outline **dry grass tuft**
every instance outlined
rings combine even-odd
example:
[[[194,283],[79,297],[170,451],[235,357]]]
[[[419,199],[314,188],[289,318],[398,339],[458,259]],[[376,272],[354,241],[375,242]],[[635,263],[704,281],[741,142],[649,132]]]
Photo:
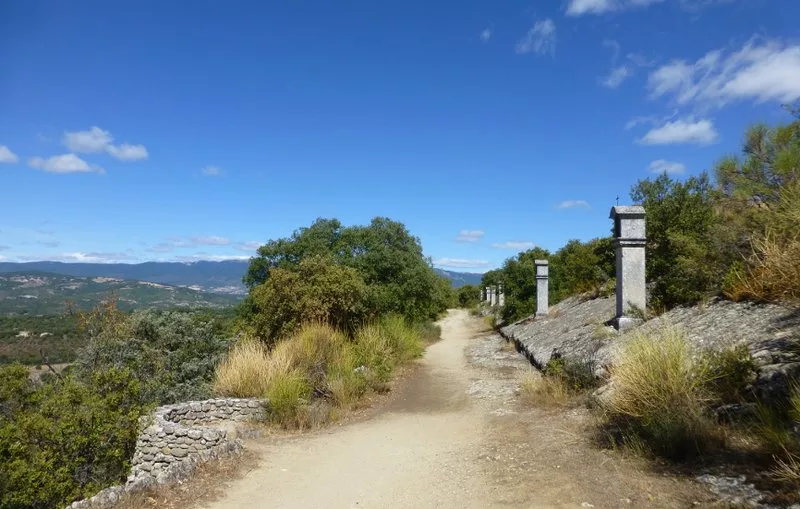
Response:
[[[520,393],[523,402],[538,407],[562,407],[567,405],[574,399],[575,393],[569,386],[562,377],[556,376],[545,376],[531,372],[525,376],[521,384]]]
[[[231,349],[225,359],[217,366],[214,384],[214,392],[222,396],[235,397],[250,397],[264,394],[267,386],[268,376],[268,354],[264,344],[254,339],[246,338],[236,343]]]

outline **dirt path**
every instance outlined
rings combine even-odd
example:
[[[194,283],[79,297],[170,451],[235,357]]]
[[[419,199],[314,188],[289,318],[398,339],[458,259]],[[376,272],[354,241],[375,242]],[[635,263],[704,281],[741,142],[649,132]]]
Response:
[[[479,334],[480,322],[463,311],[452,311],[441,323],[443,340],[430,347],[420,365],[387,406],[372,419],[311,434],[254,441],[246,444],[258,457],[257,466],[224,488],[222,497],[201,507],[209,509],[260,508],[455,508],[518,507],[533,508],[629,507],[709,507],[707,495],[695,484],[649,472],[642,463],[624,459],[619,454],[600,451],[584,439],[588,416],[582,409],[549,413],[524,408],[517,402],[516,391],[521,376],[530,370],[519,355],[506,349],[498,335]]]

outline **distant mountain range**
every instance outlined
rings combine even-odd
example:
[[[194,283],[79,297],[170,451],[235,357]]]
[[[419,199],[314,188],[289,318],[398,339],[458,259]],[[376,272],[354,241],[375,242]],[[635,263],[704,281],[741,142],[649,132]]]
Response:
[[[214,307],[219,308],[233,306],[241,300],[240,296],[218,294],[198,291],[184,287],[171,286],[153,282],[124,280],[107,277],[79,277],[42,272],[13,272],[0,274],[0,315],[12,315],[25,313],[33,315],[47,315],[64,313],[68,301],[82,309],[90,309],[111,295],[115,295],[121,308],[127,310],[142,308],[175,308]]]
[[[11,272],[42,272],[76,277],[95,278],[102,277],[130,281],[142,281],[189,288],[205,292],[232,295],[245,295],[247,291],[242,279],[247,270],[249,260],[229,260],[227,261],[200,261],[183,263],[177,262],[149,262],[137,264],[66,263],[49,261],[30,262],[22,263],[0,262],[0,274]],[[435,268],[437,273],[449,279],[456,288],[469,284],[480,284],[481,274],[454,272]]]

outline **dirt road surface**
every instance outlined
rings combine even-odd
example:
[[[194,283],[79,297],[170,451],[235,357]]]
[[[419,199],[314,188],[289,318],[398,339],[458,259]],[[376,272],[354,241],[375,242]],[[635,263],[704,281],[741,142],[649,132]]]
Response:
[[[246,442],[257,458],[256,466],[239,478],[227,483],[216,500],[198,506],[208,509],[261,508],[521,508],[714,507],[706,491],[691,481],[657,473],[643,461],[623,457],[619,452],[601,450],[590,441],[591,416],[583,408],[547,411],[526,407],[518,401],[517,392],[521,378],[531,369],[520,355],[508,349],[498,335],[482,331],[482,322],[463,311],[451,311],[441,322],[443,340],[429,347],[423,359],[383,408],[369,419],[302,435],[274,437]]]

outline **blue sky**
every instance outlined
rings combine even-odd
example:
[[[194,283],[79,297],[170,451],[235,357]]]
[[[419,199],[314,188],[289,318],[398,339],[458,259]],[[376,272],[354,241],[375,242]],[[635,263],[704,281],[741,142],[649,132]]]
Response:
[[[571,238],[587,239],[608,233],[607,213],[617,196],[626,204],[631,184],[665,169],[680,179],[711,168],[723,154],[738,153],[744,129],[754,121],[779,122],[789,118],[779,105],[800,99],[800,3],[795,0],[630,0],[331,2],[182,1],[140,2],[8,0],[0,4],[0,260],[124,261],[218,259],[250,256],[260,242],[287,235],[318,217],[337,217],[346,224],[362,224],[378,214],[404,222],[439,267],[477,272],[496,267],[507,257],[535,245],[555,250]]]

